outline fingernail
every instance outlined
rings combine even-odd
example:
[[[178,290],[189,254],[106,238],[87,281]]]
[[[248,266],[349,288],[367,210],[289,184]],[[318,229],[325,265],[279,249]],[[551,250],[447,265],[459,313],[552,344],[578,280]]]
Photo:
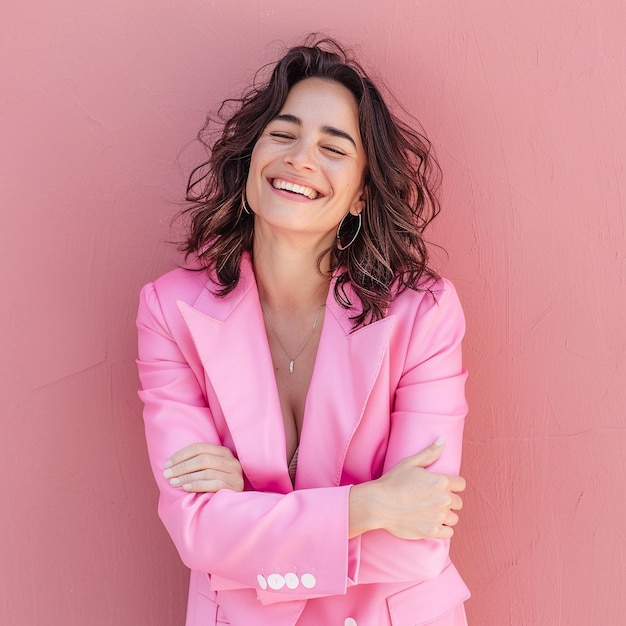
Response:
[[[445,440],[444,438],[440,437],[435,441],[434,446],[439,447],[440,447],[444,444]]]
[[[181,482],[179,478],[173,478],[169,481],[172,486],[178,486],[180,483]]]
[[[167,460],[164,464],[164,468],[169,469],[167,468],[171,468],[173,464],[172,464],[171,460]]]
[[[187,491],[188,491],[192,489],[192,485],[190,484],[185,484],[184,486],[183,484],[183,489]]]
[[[171,478],[173,475],[173,471],[169,469],[167,469],[163,472],[163,476],[166,478]]]

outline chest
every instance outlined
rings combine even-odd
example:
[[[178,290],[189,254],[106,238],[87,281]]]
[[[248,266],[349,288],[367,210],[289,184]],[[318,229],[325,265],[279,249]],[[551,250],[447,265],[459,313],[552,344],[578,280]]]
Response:
[[[196,440],[217,441],[230,448],[240,461],[253,489],[285,493],[291,489],[286,470],[299,444],[297,487],[302,489],[367,480],[378,471],[388,444],[390,403],[405,359],[405,351],[394,342],[396,358],[389,362],[391,350],[390,334],[395,320],[388,318],[353,332],[344,311],[327,306],[318,325],[319,336],[313,336],[309,345],[295,361],[293,373],[289,372],[289,358],[268,331],[256,298],[243,303],[217,318],[181,302],[177,303],[185,324],[176,327],[178,342],[199,386],[190,403],[206,405],[209,410],[207,423],[198,422],[198,429],[189,443]],[[196,386],[190,382],[189,389],[192,394]],[[401,324],[402,330],[411,324]]]
[[[322,325],[320,322],[302,339],[298,332],[286,325],[274,327],[266,323],[267,335],[285,432],[287,459],[289,465],[298,447],[304,423],[306,403],[319,345]],[[281,330],[283,339],[278,337]]]

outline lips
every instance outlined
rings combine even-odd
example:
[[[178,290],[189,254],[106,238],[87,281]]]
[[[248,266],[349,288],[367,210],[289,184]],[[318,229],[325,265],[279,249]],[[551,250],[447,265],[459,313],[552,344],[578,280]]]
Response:
[[[271,183],[274,188],[286,191],[306,197],[312,200],[318,198],[321,194],[314,189],[310,187],[277,178],[271,180]]]

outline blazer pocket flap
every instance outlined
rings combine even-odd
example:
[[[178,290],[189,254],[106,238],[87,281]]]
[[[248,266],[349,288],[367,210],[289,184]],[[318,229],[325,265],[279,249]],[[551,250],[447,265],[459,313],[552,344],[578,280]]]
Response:
[[[424,581],[387,597],[387,603],[392,626],[424,626],[442,617],[470,597],[470,592],[454,566],[450,563],[437,578]]]

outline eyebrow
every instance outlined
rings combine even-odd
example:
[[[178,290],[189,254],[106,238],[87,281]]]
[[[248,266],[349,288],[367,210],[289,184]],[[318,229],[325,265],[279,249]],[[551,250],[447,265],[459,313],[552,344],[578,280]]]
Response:
[[[357,146],[355,141],[349,133],[335,127],[329,126],[322,126],[322,133],[347,140],[357,149]],[[291,114],[279,114],[274,117],[272,121],[277,120],[297,124],[295,125],[302,126],[302,120],[296,116]]]

